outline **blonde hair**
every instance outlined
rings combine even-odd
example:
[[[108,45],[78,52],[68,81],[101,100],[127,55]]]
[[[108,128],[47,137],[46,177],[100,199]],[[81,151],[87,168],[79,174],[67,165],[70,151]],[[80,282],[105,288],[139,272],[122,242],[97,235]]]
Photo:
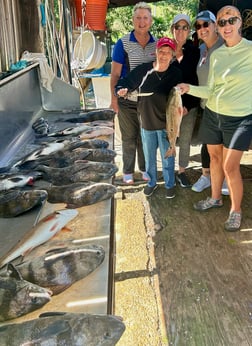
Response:
[[[241,21],[242,19],[241,14],[239,10],[234,6],[228,5],[227,5],[223,7],[217,12],[217,22],[220,18],[221,19],[222,16],[226,14],[231,15],[232,15],[239,18]]]
[[[150,5],[149,5],[145,2],[139,2],[136,4],[135,5],[133,9],[133,17],[135,13],[138,9],[145,9],[149,11],[151,15],[152,13],[152,11]]]

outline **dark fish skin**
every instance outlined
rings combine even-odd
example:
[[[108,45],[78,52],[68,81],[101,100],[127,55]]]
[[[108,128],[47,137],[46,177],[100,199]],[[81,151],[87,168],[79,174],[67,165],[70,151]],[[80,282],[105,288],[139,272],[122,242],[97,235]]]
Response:
[[[22,214],[38,205],[43,203],[47,199],[48,193],[44,190],[14,190],[3,191],[5,192],[0,192],[0,217],[5,218],[15,217]]]
[[[69,150],[75,149],[78,148],[90,148],[88,149],[104,148],[104,149],[108,148],[109,144],[107,141],[100,139],[88,139],[86,140],[81,140],[74,142],[69,145]]]
[[[120,339],[125,329],[125,326],[121,319],[112,315],[105,315],[77,313],[47,313],[41,315],[39,318],[23,322],[4,325],[0,327],[0,335],[1,345],[12,346],[24,346],[26,345],[39,346],[43,345],[58,346],[114,346]]]
[[[116,153],[114,150],[108,149],[102,149],[96,148],[98,149],[89,149],[89,153],[85,158],[86,160],[100,162],[112,162],[114,159],[116,155]],[[81,155],[82,151],[82,149],[80,148],[76,148],[73,152],[76,156]],[[75,161],[78,159],[76,158],[74,161]]]
[[[115,164],[107,162],[97,162],[84,160],[80,160],[69,166],[61,168],[56,168],[50,167],[43,165],[38,166],[36,170],[43,172],[43,179],[55,185],[65,185],[77,182],[86,181],[92,181],[97,182],[101,180],[108,179],[113,176],[119,170]]]
[[[96,269],[104,260],[105,254],[103,247],[96,245],[83,245],[81,246],[75,246],[64,248],[52,249],[42,256],[36,257],[16,265],[16,267],[24,279],[37,285],[50,289],[53,293],[55,295],[60,293],[77,281],[83,279]]]
[[[77,123],[86,122],[90,122],[98,120],[110,120],[108,121],[114,120],[115,115],[116,113],[111,109],[99,109],[95,110],[90,110],[90,111],[86,113],[82,113],[77,116],[71,118],[67,118],[63,120],[66,122]]]
[[[111,198],[115,194],[117,190],[115,186],[111,184],[105,183],[83,182],[78,183],[74,183],[69,185],[56,186],[52,185],[44,188],[48,191],[48,202],[53,203],[66,203],[68,208],[76,208],[97,203],[97,202]]]
[[[37,285],[31,283],[23,279],[19,272],[9,263],[8,270],[6,276],[0,275],[0,321],[4,321],[16,318],[38,309],[50,301],[52,292],[47,289],[41,287]]]
[[[18,168],[22,170],[35,169],[40,165],[44,165],[57,168],[60,168],[68,166],[72,164],[78,160],[85,160],[101,162],[112,162],[116,155],[116,151],[109,149],[105,148],[88,149],[90,148],[77,148],[73,150],[58,151],[54,154],[37,160],[25,162]]]

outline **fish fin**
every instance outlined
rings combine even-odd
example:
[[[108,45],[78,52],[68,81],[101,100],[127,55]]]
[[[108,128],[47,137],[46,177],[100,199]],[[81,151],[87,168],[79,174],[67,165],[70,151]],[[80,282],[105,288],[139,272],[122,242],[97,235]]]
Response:
[[[50,311],[52,312],[48,312],[42,313],[39,315],[39,318],[54,316],[62,316],[66,315],[66,312]]]
[[[60,252],[65,251],[69,248],[65,247],[61,247],[63,248],[54,248],[47,251],[46,252],[45,254],[49,254],[50,255],[52,253],[62,253]]]
[[[7,269],[9,276],[18,280],[23,280],[22,276],[18,269],[11,263],[8,263],[7,265]]]
[[[64,291],[72,285],[72,282],[71,284],[65,285],[52,286],[49,288],[53,291],[53,295],[57,295]]]
[[[72,229],[65,226],[61,229],[61,232],[72,232]]]
[[[173,156],[176,156],[176,152],[175,148],[171,147],[166,151],[165,155],[165,159],[166,158]]]

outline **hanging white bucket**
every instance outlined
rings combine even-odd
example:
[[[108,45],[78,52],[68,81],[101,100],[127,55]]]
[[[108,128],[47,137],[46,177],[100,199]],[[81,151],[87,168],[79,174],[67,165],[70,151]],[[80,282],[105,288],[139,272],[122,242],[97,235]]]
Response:
[[[72,67],[74,69],[84,70],[99,69],[105,64],[107,56],[107,48],[105,43],[99,41],[94,35],[91,31],[85,31],[81,33],[76,42],[74,47]]]

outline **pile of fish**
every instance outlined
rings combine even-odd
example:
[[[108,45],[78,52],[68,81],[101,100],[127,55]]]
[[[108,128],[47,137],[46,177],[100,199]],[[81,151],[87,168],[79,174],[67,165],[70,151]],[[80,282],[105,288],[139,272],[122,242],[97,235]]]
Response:
[[[17,217],[38,206],[42,207],[45,202],[66,204],[66,209],[57,210],[41,219],[6,253],[0,257],[0,322],[7,321],[24,315],[40,308],[50,301],[52,296],[59,294],[76,282],[86,277],[103,263],[106,253],[102,246],[93,244],[81,244],[68,241],[52,246],[42,246],[78,215],[78,208],[112,198],[117,189],[110,181],[118,170],[114,162],[116,152],[108,148],[110,142],[96,137],[111,135],[114,131],[113,122],[115,113],[111,110],[96,110],[70,117],[62,116],[56,124],[50,125],[50,120],[39,119],[31,126],[35,133],[35,148],[23,157],[19,157],[11,167],[0,167],[0,217],[5,218]],[[110,315],[94,315],[62,312],[64,313],[49,313],[33,320],[15,324],[0,325],[0,334],[1,344],[11,346],[31,344],[36,345],[98,345],[111,346],[116,344],[124,331],[125,327],[121,319]],[[72,126],[55,131],[51,126],[61,127],[61,123],[76,123]]]
[[[9,167],[2,167],[0,178],[0,218],[15,217],[47,201],[51,203],[65,203],[67,208],[76,208],[96,203],[103,200],[110,199],[116,192],[116,187],[110,181],[114,176],[118,169],[113,162],[116,155],[115,151],[108,148],[110,143],[103,139],[96,138],[102,136],[109,136],[114,133],[113,122],[115,112],[109,109],[100,109],[87,112],[70,117],[63,116],[52,124],[42,118],[36,120],[32,127],[36,134],[35,139],[36,148],[20,158]],[[56,128],[60,128],[64,125],[63,129],[52,131]],[[72,123],[70,127],[65,126],[68,122]]]

